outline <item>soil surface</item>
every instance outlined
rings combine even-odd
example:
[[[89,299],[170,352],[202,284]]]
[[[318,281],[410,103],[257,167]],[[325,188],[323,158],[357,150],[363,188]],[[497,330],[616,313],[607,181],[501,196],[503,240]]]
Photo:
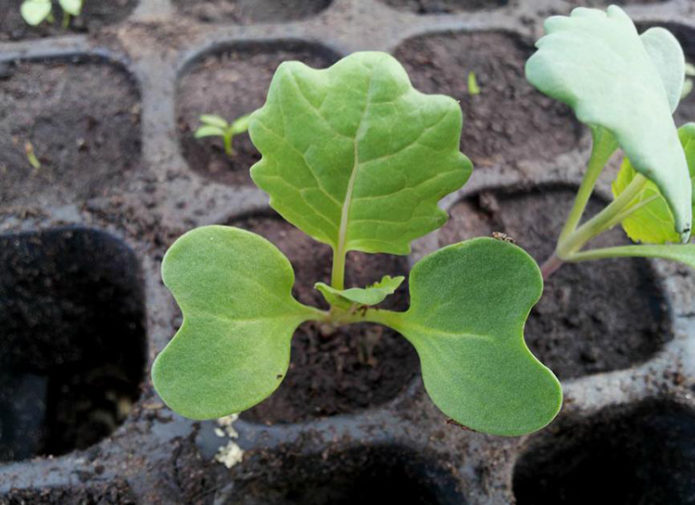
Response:
[[[553,424],[518,462],[515,469],[513,484],[518,505],[691,505],[695,501],[695,416],[692,411],[678,404],[662,402],[647,402],[636,406],[608,409],[587,420],[577,419]]]
[[[40,63],[27,62],[5,67],[0,82],[0,176],[4,182],[0,185],[0,206],[29,202],[33,204],[46,200],[51,203],[75,203],[83,199],[104,195],[114,187],[123,186],[125,180],[138,167],[141,151],[140,128],[140,110],[138,93],[128,74],[115,66],[98,62],[69,63],[60,62]],[[40,168],[33,167],[28,160],[27,149],[30,144],[40,163]]]
[[[576,6],[593,7],[605,7],[609,5],[614,4],[622,6],[628,5],[651,4],[662,3],[668,0],[566,0],[572,5]]]
[[[289,370],[279,389],[265,401],[242,415],[245,419],[261,422],[294,422],[314,417],[350,412],[383,403],[393,398],[407,386],[418,370],[418,359],[415,351],[405,339],[391,330],[377,325],[362,324],[343,327],[329,334],[315,323],[304,323],[296,332],[292,341],[291,362]],[[332,253],[329,247],[315,241],[278,217],[259,217],[229,223],[259,234],[274,243],[291,261],[297,279],[292,293],[303,303],[328,308],[327,304],[313,286],[317,281],[330,282]],[[350,252],[347,259],[345,287],[363,287],[378,280],[384,275],[407,275],[408,269],[406,257]],[[408,305],[407,287],[406,282],[380,306],[391,309],[406,310]]]
[[[137,4],[137,0],[85,0],[82,14],[78,17],[72,18],[67,29],[62,28],[62,11],[57,0],[52,0],[55,20],[53,23],[45,22],[35,27],[28,25],[21,16],[20,9],[23,0],[0,0],[0,41],[38,38],[50,36],[57,36],[74,33],[94,32],[106,25],[118,23],[127,17]]]
[[[466,11],[497,8],[509,5],[509,0],[380,0],[394,8],[407,10],[419,14],[437,14],[452,13],[460,11]]]
[[[559,154],[576,147],[583,130],[568,107],[539,93],[525,80],[524,65],[534,48],[517,37],[503,33],[483,33],[465,34],[446,33],[419,37],[408,40],[396,49],[395,55],[405,66],[415,87],[424,93],[439,93],[449,95],[460,101],[464,116],[461,150],[469,156],[478,168],[501,163],[510,164],[517,160],[553,159]],[[481,91],[479,95],[470,95],[467,88],[468,72],[474,72]]]
[[[236,23],[241,24],[294,21],[310,17],[322,11],[331,4],[331,0],[201,0],[197,1],[183,0],[172,0],[180,12],[186,15],[192,16],[203,22],[220,23]]]
[[[543,297],[533,309],[526,325],[526,341],[533,353],[562,379],[629,367],[647,359],[672,337],[661,289],[648,262],[641,259],[613,259],[564,265],[546,281]],[[459,203],[450,210],[451,218],[439,233],[441,246],[477,236],[488,236],[494,231],[507,233],[539,262],[544,261],[552,252],[575,195],[575,190],[559,188],[546,188],[537,191],[522,193],[489,192]],[[629,243],[622,230],[614,229],[591,242],[592,248]],[[588,215],[595,213],[606,204],[593,199],[588,206]]]
[[[76,485],[69,488],[50,488],[31,490],[20,490],[12,491],[4,496],[0,497],[0,505],[137,505],[136,499],[127,483],[120,481],[116,481],[108,484],[87,486]]]
[[[231,120],[254,111],[265,103],[268,88],[277,66],[285,60],[299,60],[312,67],[321,68],[328,66],[339,58],[327,49],[296,42],[285,42],[274,44],[246,45],[204,57],[182,78],[178,88],[177,113],[179,128],[179,137],[183,153],[191,169],[216,181],[229,184],[252,184],[248,170],[260,157],[246,132],[233,138],[234,157],[230,159],[224,152],[222,140],[215,138],[195,139],[193,134],[200,125],[199,115],[215,113]]]
[[[0,357],[0,461],[19,460],[40,454],[58,455],[90,446],[111,433],[124,419],[139,396],[146,360],[144,317],[144,297],[137,260],[133,252],[118,240],[102,232],[80,228],[67,228],[37,233],[0,236],[0,347],[3,351]]]

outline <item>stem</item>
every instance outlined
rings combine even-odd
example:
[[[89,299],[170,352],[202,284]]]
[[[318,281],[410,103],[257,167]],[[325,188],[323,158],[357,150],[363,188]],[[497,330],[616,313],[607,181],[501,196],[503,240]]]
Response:
[[[592,133],[593,143],[591,155],[582,181],[578,191],[572,208],[561,233],[558,242],[561,242],[574,232],[580,221],[592,193],[597,180],[602,170],[610,158],[617,148],[617,142],[611,133],[600,127],[592,128]]]
[[[651,257],[655,255],[649,253],[649,249],[655,246],[643,245],[628,245],[626,246],[619,246],[595,249],[574,253],[571,258],[571,261],[576,262],[621,257]]]
[[[235,154],[232,145],[233,132],[231,130],[227,132],[223,135],[225,153],[230,157],[234,157]]]
[[[333,250],[333,259],[331,279],[331,286],[336,289],[340,290],[344,289],[344,280],[345,264],[346,256],[345,252],[337,248]]]
[[[543,280],[547,280],[550,276],[562,266],[564,262],[555,254],[553,254],[546,260],[540,268],[541,270]]]
[[[363,322],[381,324],[398,330],[398,321],[402,313],[383,309],[373,308],[369,308],[364,311],[359,310],[353,311],[343,311],[329,314],[330,320],[335,323],[340,324],[365,323]]]
[[[63,12],[62,27],[63,29],[67,29],[69,28],[70,20],[70,15],[68,12],[64,11]]]

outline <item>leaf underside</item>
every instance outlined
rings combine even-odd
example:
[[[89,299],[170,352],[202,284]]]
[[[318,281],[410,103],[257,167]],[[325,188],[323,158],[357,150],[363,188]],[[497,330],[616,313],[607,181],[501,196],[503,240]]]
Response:
[[[684,80],[684,58],[682,50],[676,39],[666,29],[654,28],[639,36],[633,22],[618,6],[611,6],[605,11],[576,7],[569,16],[554,16],[547,19],[545,25],[547,34],[536,43],[538,49],[526,64],[526,78],[542,92],[571,106],[581,122],[605,128],[613,134],[636,170],[655,183],[668,204],[674,219],[674,230],[684,242],[689,238],[692,217],[691,188],[686,161],[679,143],[677,131],[671,115],[680,97]]]
[[[328,303],[344,307],[356,304],[370,306],[376,305],[383,301],[386,297],[394,293],[406,278],[402,276],[392,277],[388,275],[384,275],[381,280],[365,288],[351,288],[342,290],[338,290],[324,283],[320,282],[316,283],[315,287],[320,291]]]
[[[167,252],[162,265],[162,276],[165,284],[172,292],[183,313],[183,324],[173,339],[159,355],[153,366],[152,376],[155,387],[162,398],[172,409],[189,418],[198,419],[216,418],[247,409],[268,396],[278,387],[288,368],[292,333],[300,323],[315,316],[315,311],[302,305],[291,296],[294,275],[290,263],[275,246],[260,236],[237,228],[221,226],[207,226],[192,230],[178,239]]]
[[[263,158],[250,170],[253,181],[270,195],[270,203],[284,218],[316,239],[344,252],[351,250],[408,254],[411,241],[441,226],[447,215],[436,206],[440,198],[464,185],[472,170],[471,162],[459,151],[462,116],[458,103],[450,97],[422,94],[413,88],[403,67],[387,53],[359,52],[346,57],[327,69],[315,70],[299,62],[285,62],[279,66],[271,83],[266,104],[251,115],[248,132]]]

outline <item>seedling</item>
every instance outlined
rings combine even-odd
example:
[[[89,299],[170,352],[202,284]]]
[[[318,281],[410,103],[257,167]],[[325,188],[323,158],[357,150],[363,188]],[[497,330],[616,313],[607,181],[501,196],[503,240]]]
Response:
[[[30,141],[26,141],[24,147],[25,153],[28,161],[35,170],[39,170],[41,168],[41,164],[38,158],[35,153],[35,150],[33,145]]]
[[[20,7],[21,14],[26,23],[32,26],[37,26],[45,21],[53,23],[55,19],[52,12],[52,4],[51,0],[25,0]],[[60,6],[63,12],[62,17],[63,28],[67,28],[70,22],[71,16],[79,16],[82,9],[84,0],[59,0]]]
[[[546,35],[537,42],[537,50],[526,64],[526,78],[542,92],[571,106],[580,121],[590,126],[593,140],[592,152],[572,209],[558,240],[555,252],[542,266],[543,276],[547,277],[564,263],[615,257],[655,257],[679,261],[695,267],[695,245],[689,243],[693,209],[692,186],[695,175],[695,124],[689,123],[677,130],[672,117],[682,95],[685,75],[685,62],[682,49],[673,35],[663,28],[652,28],[639,35],[633,23],[623,10],[611,5],[606,11],[584,8],[575,8],[569,16],[552,16],[545,21]],[[580,225],[584,210],[602,170],[619,147],[625,153],[622,165],[612,185],[614,200],[595,216]],[[642,244],[582,250],[592,238],[620,223],[632,241]]]
[[[436,202],[465,183],[473,169],[469,159],[458,151],[463,117],[458,103],[450,97],[422,94],[414,89],[399,62],[383,52],[353,53],[326,70],[315,70],[295,61],[281,64],[273,78],[265,105],[249,117],[249,133],[263,158],[250,169],[253,181],[270,195],[270,205],[289,222],[334,250],[330,284],[315,284],[331,307],[327,311],[301,304],[290,295],[295,276],[288,260],[274,245],[257,235],[235,227],[205,226],[186,233],[171,246],[163,260],[162,277],[183,311],[183,326],[154,362],[152,375],[156,389],[170,408],[193,419],[215,418],[248,409],[276,390],[288,370],[292,333],[305,320],[331,326],[368,322],[389,326],[409,340],[419,354],[425,388],[434,402],[448,417],[469,428],[494,434],[517,435],[540,429],[554,418],[561,405],[561,389],[556,377],[531,354],[523,340],[524,322],[543,291],[541,273],[532,258],[515,244],[491,238],[479,238],[446,247],[421,259],[409,273],[410,307],[404,313],[377,308],[405,279],[386,276],[370,287],[344,287],[346,252],[409,254],[411,241],[441,226],[447,218]]]
[[[480,88],[478,84],[475,72],[469,71],[467,79],[467,86],[469,95],[475,96],[480,94]]]
[[[233,136],[248,131],[249,115],[245,115],[238,118],[230,124],[222,116],[209,114],[200,116],[201,125],[194,134],[196,139],[208,137],[221,137],[223,141],[225,153],[232,158],[235,154],[232,144]]]

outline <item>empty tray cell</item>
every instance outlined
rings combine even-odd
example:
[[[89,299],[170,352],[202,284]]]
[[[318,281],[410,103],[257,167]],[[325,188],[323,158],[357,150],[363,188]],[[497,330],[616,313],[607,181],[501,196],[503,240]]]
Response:
[[[577,146],[583,130],[568,107],[539,93],[526,81],[524,71],[525,60],[533,53],[533,45],[510,33],[444,33],[422,36],[407,40],[395,50],[395,55],[405,66],[415,87],[424,93],[441,93],[451,96],[460,102],[464,117],[461,148],[473,161],[477,168],[504,163],[511,166],[522,160],[554,159],[559,154],[571,150]],[[468,87],[468,75],[473,73],[479,89],[479,94],[472,94]]]
[[[210,23],[231,23],[242,24],[296,21],[314,16],[325,9],[331,4],[331,0],[201,0],[193,2],[189,0],[172,0],[182,14],[194,17],[200,21]]]
[[[137,0],[85,0],[80,16],[70,18],[70,24],[66,29],[63,25],[63,12],[57,0],[52,0],[54,18],[53,22],[46,21],[35,27],[28,25],[23,19],[20,12],[20,7],[24,0],[0,0],[0,41],[37,38],[42,37],[68,35],[76,33],[94,33],[104,26],[118,23],[126,18],[133,10],[137,4]]]
[[[310,322],[300,326],[293,337],[290,368],[278,390],[262,403],[241,415],[245,419],[262,423],[295,422],[310,418],[357,411],[382,404],[394,398],[406,388],[418,372],[418,359],[414,349],[402,336],[385,327],[369,324],[355,324],[331,330]],[[313,286],[318,280],[330,284],[332,252],[328,246],[317,242],[276,215],[247,217],[229,224],[257,233],[274,243],[288,258],[292,264],[296,279],[292,294],[303,303],[327,309],[326,301]],[[377,281],[384,275],[409,275],[406,257],[381,254],[366,254],[352,251],[347,255],[345,287],[364,287]],[[407,281],[379,306],[396,310],[406,310],[408,305]]]
[[[183,76],[178,86],[177,109],[180,142],[183,154],[191,169],[216,181],[231,184],[252,184],[249,174],[250,167],[261,157],[245,132],[233,138],[234,155],[230,157],[225,153],[221,139],[217,138],[194,139],[194,133],[200,124],[199,117],[203,114],[218,114],[229,121],[252,112],[264,104],[271,80],[278,65],[286,60],[297,60],[315,68],[327,67],[339,58],[336,54],[321,46],[295,42],[277,42],[273,43],[242,44],[201,56]]]
[[[96,60],[77,62],[52,60],[43,62],[27,61],[8,65],[6,78],[0,80],[0,176],[3,182],[0,186],[0,208],[9,207],[19,212],[26,206],[31,207],[70,203],[77,204],[91,198],[125,190],[126,182],[133,174],[140,161],[140,117],[139,94],[129,74],[119,66]],[[31,161],[31,151],[36,159]]]
[[[133,251],[118,239],[104,232],[83,228],[66,228],[37,232],[0,236],[0,347],[3,351],[0,357],[0,461],[19,460],[38,455],[58,455],[90,446],[111,433],[126,417],[138,397],[146,363],[146,343],[144,321],[144,297],[139,265]]]
[[[517,505],[693,505],[695,498],[695,413],[682,405],[664,401],[651,401],[628,407],[607,409],[588,419],[575,419],[558,424],[540,435],[516,465],[513,482]]]
[[[532,311],[525,328],[525,338],[533,353],[563,379],[626,368],[649,359],[672,335],[668,311],[660,284],[648,262],[642,259],[611,259],[564,265],[547,280],[542,298]],[[476,236],[490,236],[492,232],[505,232],[540,263],[551,254],[574,198],[575,189],[563,187],[545,187],[532,191],[489,191],[460,202],[450,209],[451,218],[438,233],[440,247]],[[615,228],[591,242],[591,247],[604,247],[629,243],[621,229]],[[595,198],[587,206],[588,216],[597,212],[606,204]]]
[[[488,10],[503,7],[511,4],[510,0],[379,0],[392,7],[401,10],[405,10],[419,14],[441,14],[454,13],[462,11]]]

